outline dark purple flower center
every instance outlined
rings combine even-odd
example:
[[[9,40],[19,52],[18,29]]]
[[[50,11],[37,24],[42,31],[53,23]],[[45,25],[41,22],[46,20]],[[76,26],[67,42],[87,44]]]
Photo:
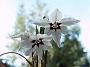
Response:
[[[32,40],[33,46],[32,44],[32,49],[35,45],[39,47],[39,45],[44,45],[43,40],[42,42],[43,38],[39,38],[38,40]]]
[[[59,23],[55,21],[55,23],[49,23],[50,27],[50,30],[55,30],[55,33],[57,29],[61,29],[61,26],[59,26],[63,23]]]

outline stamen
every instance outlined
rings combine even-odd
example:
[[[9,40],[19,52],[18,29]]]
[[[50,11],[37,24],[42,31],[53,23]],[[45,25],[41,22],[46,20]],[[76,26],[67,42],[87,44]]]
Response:
[[[61,26],[59,26],[63,23],[59,23],[55,21],[55,23],[49,23],[50,27],[50,30],[54,30],[53,29],[55,30],[55,33],[57,29],[61,29]]]
[[[32,44],[32,49],[36,44],[39,48],[39,45],[44,45],[43,40],[42,42],[42,38],[37,39],[39,40],[32,40],[33,46]]]

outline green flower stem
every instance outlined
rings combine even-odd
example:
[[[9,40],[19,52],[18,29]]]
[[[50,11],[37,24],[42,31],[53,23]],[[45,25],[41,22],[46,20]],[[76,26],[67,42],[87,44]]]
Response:
[[[40,34],[44,34],[44,32],[45,28],[44,27],[40,27]]]
[[[38,67],[38,55],[36,55],[36,67]]]
[[[7,52],[0,55],[0,56],[4,56],[2,55],[13,53],[11,54],[16,54],[24,58],[30,65],[32,67],[32,63],[22,55],[18,53],[14,52]]]
[[[39,32],[37,26],[36,27],[36,34],[40,33]]]
[[[44,60],[44,67],[48,66],[47,65],[47,53],[48,51],[46,49],[45,53],[44,57],[45,55]]]
[[[41,63],[41,67],[47,67],[47,52],[49,51],[45,50],[47,51],[43,51],[43,53]]]
[[[38,67],[38,55],[34,55],[33,51],[32,53],[32,67]]]
[[[33,56],[34,53],[32,51],[32,67],[34,67],[34,54]]]
[[[44,67],[44,51],[43,51],[41,63],[41,67]]]

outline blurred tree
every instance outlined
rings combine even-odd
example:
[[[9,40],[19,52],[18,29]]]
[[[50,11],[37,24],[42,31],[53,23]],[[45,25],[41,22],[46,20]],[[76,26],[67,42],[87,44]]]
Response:
[[[82,66],[81,64],[81,67],[90,67],[90,64],[87,58],[85,58],[85,62]]]

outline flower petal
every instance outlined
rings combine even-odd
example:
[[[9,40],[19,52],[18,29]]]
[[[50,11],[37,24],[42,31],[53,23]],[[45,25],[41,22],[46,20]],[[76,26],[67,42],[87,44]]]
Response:
[[[37,34],[37,38],[44,38],[46,35],[47,34]]]
[[[51,40],[52,39],[52,35],[42,34],[37,34],[37,39],[42,38],[47,40]]]
[[[69,32],[69,31],[66,26],[61,26],[61,30],[60,28],[61,33],[66,34]]]
[[[48,21],[49,23],[49,20],[46,16],[46,18],[35,20],[37,21],[33,21],[33,24],[41,26],[49,26]]]
[[[43,42],[44,44],[49,46],[52,47],[51,43],[49,42],[52,40],[47,39],[49,40],[45,39],[47,40],[43,39]]]
[[[36,40],[37,39],[37,35],[31,35],[31,40]]]
[[[61,20],[61,23],[64,25],[72,25],[76,23],[80,22],[80,21],[73,18],[65,18]]]
[[[42,38],[46,39],[46,42],[48,40],[49,42],[52,38],[52,35],[48,35],[44,34],[46,35]]]
[[[36,45],[36,55],[38,55],[39,59],[42,59],[43,49],[41,46],[37,47]]]
[[[50,27],[46,27],[45,30],[45,34],[50,35],[51,34]]]
[[[28,48],[25,52],[26,57],[27,56],[31,56],[32,54],[32,48],[31,50],[29,49]]]
[[[52,31],[53,39],[57,44],[58,47],[60,47],[60,40],[61,34],[60,30],[57,30],[56,33],[53,29]]]
[[[29,40],[22,40],[21,42],[21,46],[28,48],[32,48],[32,44],[31,43]]]
[[[26,33],[22,32],[24,33],[21,33],[10,36],[12,38],[18,38],[24,35]]]
[[[62,16],[61,12],[57,9],[54,9],[56,10],[52,12],[50,16],[50,20],[53,24],[55,21],[60,21]]]

